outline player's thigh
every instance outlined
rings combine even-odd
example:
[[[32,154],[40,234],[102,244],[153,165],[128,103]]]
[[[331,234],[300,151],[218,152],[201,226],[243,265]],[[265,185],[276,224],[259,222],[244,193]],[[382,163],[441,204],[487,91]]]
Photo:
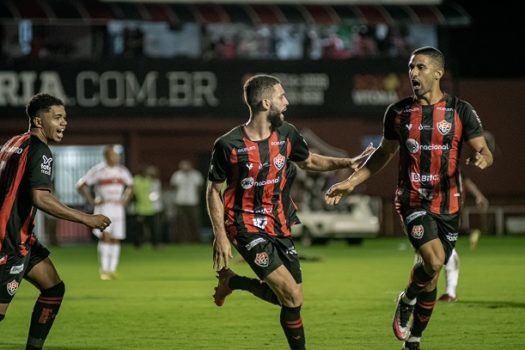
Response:
[[[302,284],[297,283],[289,270],[283,265],[281,265],[264,279],[265,281],[276,294],[283,305],[294,307],[302,305],[303,301],[303,295]]]
[[[37,263],[31,270],[27,272],[24,278],[41,290],[50,288],[56,285],[61,282],[61,280],[55,267],[50,259],[47,257],[44,259]]]

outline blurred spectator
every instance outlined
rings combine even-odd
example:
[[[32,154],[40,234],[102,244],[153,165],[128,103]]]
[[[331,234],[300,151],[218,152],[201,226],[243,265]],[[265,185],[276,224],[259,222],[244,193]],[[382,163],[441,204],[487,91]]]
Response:
[[[134,244],[137,248],[141,246],[148,236],[153,247],[157,248],[159,244],[161,232],[161,225],[163,205],[162,198],[162,186],[159,177],[159,172],[157,167],[150,165],[143,168],[142,173],[135,176],[133,182],[133,187],[136,221]]]
[[[352,45],[351,52],[354,57],[364,57],[377,56],[379,53],[376,42],[369,29],[366,25],[362,25],[356,30],[353,36],[352,41]]]
[[[179,164],[179,169],[173,173],[170,180],[170,184],[175,189],[174,200],[176,207],[175,238],[176,242],[200,242],[201,217],[200,208],[199,204],[204,181],[202,174],[198,171],[194,169],[191,162],[187,160],[182,160]]]

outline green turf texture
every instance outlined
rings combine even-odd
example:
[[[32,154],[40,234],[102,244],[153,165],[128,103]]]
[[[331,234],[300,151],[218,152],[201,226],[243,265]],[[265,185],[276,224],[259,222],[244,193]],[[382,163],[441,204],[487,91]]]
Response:
[[[119,271],[121,279],[114,281],[99,281],[95,244],[52,249],[52,258],[66,285],[66,297],[44,349],[56,350],[75,349],[183,349],[288,349],[279,321],[279,308],[264,302],[243,291],[235,291],[221,308],[215,306],[211,297],[216,281],[211,263],[211,245],[167,246],[157,252],[147,247],[138,250],[124,244]],[[401,343],[394,338],[391,329],[391,320],[395,305],[394,300],[407,283],[413,255],[407,239],[369,239],[361,246],[349,246],[342,242],[334,242],[322,247],[296,247],[303,257],[321,259],[317,261],[303,260],[302,265],[305,304],[302,311],[308,349],[401,349]],[[469,250],[467,239],[459,239],[458,250],[462,262],[458,293],[459,301],[455,303],[438,303],[429,326],[422,339],[422,349],[525,349],[525,237],[484,237],[475,251]],[[0,327],[0,349],[24,349],[30,314],[38,292],[31,284],[24,280]],[[230,266],[236,273],[254,276],[248,266],[236,256]],[[437,295],[443,291],[443,275]]]

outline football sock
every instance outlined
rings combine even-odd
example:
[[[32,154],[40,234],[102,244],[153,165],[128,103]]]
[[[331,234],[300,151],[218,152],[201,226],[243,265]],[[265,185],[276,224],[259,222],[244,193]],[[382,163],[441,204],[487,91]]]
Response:
[[[100,264],[100,268],[103,273],[109,272],[110,260],[109,254],[110,244],[106,243],[101,240],[99,240],[98,244],[98,248]]]
[[[419,263],[414,266],[412,272],[411,279],[405,291],[406,298],[411,300],[415,299],[418,295],[432,279],[433,279],[434,275],[429,275],[425,270],[423,264]]]
[[[0,314],[0,321],[2,321],[5,317],[5,315],[4,314]]]
[[[27,343],[26,350],[42,349],[46,338],[52,326],[54,320],[59,310],[65,291],[65,287],[63,282],[60,283],[50,288],[42,290],[40,295],[36,302],[33,310]]]
[[[419,294],[417,298],[417,302],[414,311],[414,319],[413,324],[411,330],[411,336],[417,337],[421,337],[422,333],[427,326],[434,308],[436,302],[437,288],[429,292],[424,291]]]
[[[457,254],[454,250],[448,262],[445,266],[446,282],[447,280],[446,287],[446,294],[451,295],[449,296],[456,297],[456,292],[459,276],[459,258]]]
[[[281,310],[280,319],[281,325],[283,329],[291,350],[305,350],[305,338],[304,329],[302,321],[300,314],[301,307],[290,307],[282,306]]]
[[[120,244],[109,244],[109,272],[114,272],[116,271],[120,256],[120,251],[121,249]]]
[[[264,282],[257,279],[250,278],[242,276],[235,275],[230,278],[229,282],[229,286],[232,290],[236,289],[245,290],[250,292],[261,299],[268,302],[277,305],[281,305],[277,297],[271,288]]]

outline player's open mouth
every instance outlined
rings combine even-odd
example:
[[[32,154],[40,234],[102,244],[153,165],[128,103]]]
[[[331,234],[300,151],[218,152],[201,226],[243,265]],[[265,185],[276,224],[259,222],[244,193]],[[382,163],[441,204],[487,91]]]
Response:
[[[421,85],[420,82],[416,80],[413,80],[411,81],[413,88],[418,89],[422,86]]]
[[[58,128],[57,133],[59,136],[63,136],[63,134],[65,130],[65,128],[61,129],[59,129]]]

